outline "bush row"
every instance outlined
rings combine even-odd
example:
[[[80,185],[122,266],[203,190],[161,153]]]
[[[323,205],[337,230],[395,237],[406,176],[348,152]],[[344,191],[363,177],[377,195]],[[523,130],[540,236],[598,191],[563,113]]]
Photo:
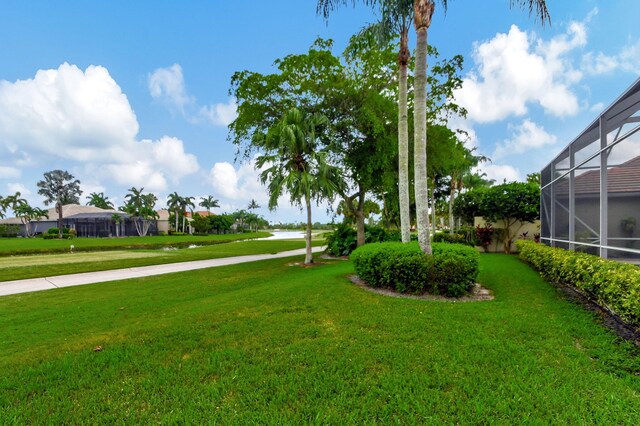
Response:
[[[422,253],[417,243],[404,244],[397,242],[387,242],[364,245],[358,248],[350,256],[359,277],[372,287],[387,288],[400,292],[418,294],[426,292],[433,294],[442,294],[452,297],[459,297],[469,292],[475,284],[478,272],[478,265],[479,255],[475,249],[467,246],[456,244],[433,244],[433,254],[429,256]]]
[[[637,266],[604,259],[593,255],[551,247],[531,241],[519,240],[516,244],[520,253],[520,257],[538,271],[544,279],[553,282],[571,285],[581,290],[593,300],[609,309],[631,324],[640,325],[640,270]]]
[[[436,232],[433,236],[433,242],[443,242],[448,243],[461,244],[470,246],[474,247],[479,245],[478,238],[476,235],[476,229],[472,227],[461,227],[454,232],[453,234],[448,231],[442,231]]]

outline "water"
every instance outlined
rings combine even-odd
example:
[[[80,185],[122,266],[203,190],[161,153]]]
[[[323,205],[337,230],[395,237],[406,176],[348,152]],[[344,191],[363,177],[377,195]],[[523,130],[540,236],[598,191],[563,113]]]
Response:
[[[305,239],[305,231],[270,231],[273,235],[269,237],[255,239],[258,240],[278,240],[299,239]]]

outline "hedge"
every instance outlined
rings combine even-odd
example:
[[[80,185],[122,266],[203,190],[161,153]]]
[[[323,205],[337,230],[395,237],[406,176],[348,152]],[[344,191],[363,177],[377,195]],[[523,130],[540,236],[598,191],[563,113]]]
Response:
[[[330,233],[325,234],[325,240],[327,247],[326,252],[335,256],[347,256],[357,248],[357,231],[349,225],[345,224],[340,224]],[[395,231],[388,231],[381,227],[365,225],[365,243],[373,243],[389,241],[400,241],[400,234]]]
[[[474,286],[478,273],[478,262],[479,256],[476,250],[467,246],[455,244],[433,244],[433,254],[429,256],[423,254],[417,243],[404,244],[397,242],[366,244],[358,248],[351,254],[350,258],[354,263],[358,276],[373,287],[388,288],[403,293],[421,293],[442,294],[453,297],[459,297],[470,291]]]
[[[634,265],[603,259],[597,256],[551,247],[531,241],[520,240],[516,242],[521,258],[539,272],[544,279],[553,282],[571,285],[585,293],[587,297],[605,307],[630,324],[640,325],[640,268]]]

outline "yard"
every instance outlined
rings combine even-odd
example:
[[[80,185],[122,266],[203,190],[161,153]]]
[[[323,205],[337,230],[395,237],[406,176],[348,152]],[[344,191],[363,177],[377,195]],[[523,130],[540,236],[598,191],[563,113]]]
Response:
[[[58,275],[163,264],[266,253],[271,253],[304,248],[306,243],[302,240],[254,241],[234,241],[227,239],[213,245],[205,245],[197,247],[171,250],[159,249],[135,249],[92,252],[76,252],[72,253],[11,256],[0,256],[0,282],[14,280],[41,277],[49,277]],[[313,245],[322,245],[322,240],[311,241]]]
[[[70,240],[62,239],[55,239],[47,240],[40,238],[0,238],[0,256],[60,252],[70,252],[73,245],[73,251],[94,251],[136,248],[156,248],[166,246],[193,245],[209,245],[238,240],[250,239],[269,236],[268,232],[255,232],[257,233],[208,235],[204,236],[190,235],[175,235],[115,238],[75,238]]]
[[[495,301],[462,303],[434,302],[383,297],[354,286],[344,276],[352,272],[350,261],[331,261],[308,269],[289,265],[291,258],[0,298],[0,423],[161,423],[289,424],[312,423],[348,424],[433,423],[640,424],[640,364],[638,348],[620,341],[601,326],[593,315],[565,300],[513,255],[482,255],[480,282],[495,293]]]

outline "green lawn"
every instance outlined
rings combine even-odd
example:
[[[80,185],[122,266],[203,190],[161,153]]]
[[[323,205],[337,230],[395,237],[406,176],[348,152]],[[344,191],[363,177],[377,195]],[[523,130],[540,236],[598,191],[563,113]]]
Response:
[[[48,240],[40,238],[0,238],[0,256],[40,253],[70,252],[70,245],[74,245],[74,251],[93,251],[138,248],[154,248],[172,245],[207,245],[236,240],[248,239],[269,236],[268,232],[256,232],[258,233],[230,234],[201,236],[187,235],[165,236],[130,237],[116,238],[77,238],[70,240],[60,240],[56,239]]]
[[[160,249],[150,250],[140,250],[134,249],[122,251],[83,252],[57,254],[47,254],[23,256],[0,257],[0,282],[14,280],[41,277],[46,277],[76,273],[172,263],[198,260],[267,253],[274,253],[290,250],[304,248],[306,243],[302,240],[274,240],[272,241],[247,241],[231,242],[227,241],[223,244],[207,245],[190,249],[164,250]],[[323,241],[311,241],[314,246],[322,245]]]
[[[349,261],[337,261],[311,268],[286,266],[290,259],[283,259],[0,298],[0,424],[122,423],[335,424],[640,424],[640,365],[638,349],[613,337],[591,314],[566,301],[514,256],[482,255],[480,281],[496,293],[492,302],[448,303],[383,297],[355,287],[344,276],[353,271]],[[99,344],[103,351],[92,351]]]

